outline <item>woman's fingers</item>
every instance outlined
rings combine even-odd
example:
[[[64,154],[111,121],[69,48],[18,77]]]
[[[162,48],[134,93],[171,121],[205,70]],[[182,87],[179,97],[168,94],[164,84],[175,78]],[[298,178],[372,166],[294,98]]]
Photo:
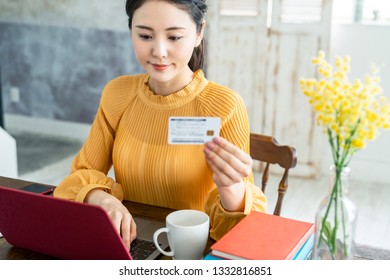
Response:
[[[121,209],[110,215],[113,221],[116,228],[120,234],[126,246],[126,247],[130,248],[130,244],[136,239],[137,235],[137,230],[136,232],[137,227],[135,222],[133,218],[130,213],[129,213],[125,207],[122,208],[124,209]]]
[[[87,197],[87,202],[93,204],[103,207],[108,214],[116,229],[121,236],[126,246],[129,248],[131,243],[136,237],[136,223],[127,209],[117,198],[99,189],[97,189],[90,192]]]
[[[213,179],[218,188],[221,203],[225,210],[230,211],[243,211],[245,204],[245,191],[244,178],[249,176],[251,174],[252,166],[252,158],[247,154],[236,146],[224,139],[217,136],[213,141],[205,143],[204,152],[205,156],[208,163],[213,172]]]
[[[221,166],[225,164],[231,166],[238,171],[243,174],[248,173],[248,167],[252,167],[252,158],[246,153],[240,149],[236,146],[224,139],[219,137],[213,139],[213,141],[206,143],[205,148],[210,152],[210,156],[215,155],[219,157],[214,157],[218,166],[222,170]]]
[[[137,235],[137,226],[133,218],[131,219],[130,234],[130,244],[136,239]]]
[[[212,153],[209,155],[206,154],[206,158],[208,161],[209,165],[213,171],[213,178],[216,184],[219,186],[231,185],[233,181],[234,182],[240,181],[242,179],[242,175],[229,165],[224,163],[225,162],[214,153]]]
[[[217,137],[211,142],[206,142],[204,151],[208,162],[214,173],[214,179],[218,185],[218,181],[223,185],[228,185],[239,182],[245,177],[249,176],[252,168],[252,158],[247,154],[234,145],[223,138]]]
[[[228,161],[233,158],[236,159],[245,164],[250,165],[252,164],[252,158],[246,153],[240,149],[236,146],[225,139],[220,137],[215,137],[212,142],[208,142],[213,144],[217,147],[216,148],[215,152],[217,153],[223,158]]]
[[[127,248],[130,248],[131,240],[132,242],[130,233],[131,231],[131,224],[132,218],[130,214],[126,214],[122,217],[121,222],[120,235],[122,236],[122,240],[123,240]]]

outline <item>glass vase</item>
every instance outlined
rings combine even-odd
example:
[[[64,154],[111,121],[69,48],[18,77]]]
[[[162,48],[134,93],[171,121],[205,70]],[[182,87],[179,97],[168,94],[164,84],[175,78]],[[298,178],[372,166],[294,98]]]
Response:
[[[350,171],[350,167],[338,168],[332,166],[329,173],[330,177],[330,186],[328,194],[322,201],[316,214],[315,225],[316,227],[312,259],[321,260],[334,260],[353,259],[355,252],[355,232],[357,217],[357,212],[354,203],[348,197],[348,190]]]

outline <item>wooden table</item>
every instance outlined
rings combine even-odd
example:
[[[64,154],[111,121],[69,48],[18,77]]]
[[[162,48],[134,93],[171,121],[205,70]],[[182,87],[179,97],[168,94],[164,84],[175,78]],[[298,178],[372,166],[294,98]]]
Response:
[[[14,260],[18,259],[31,260],[49,260],[55,258],[40,253],[11,246],[4,238],[0,238],[0,260]],[[123,203],[134,216],[145,217],[162,221],[164,221],[166,216],[173,211],[172,209],[137,203],[129,201],[124,201]],[[355,259],[360,260],[390,260],[390,250],[378,248],[361,244],[357,244],[357,249]],[[34,182],[32,182],[9,178],[0,176],[0,185],[12,188],[17,188],[17,189],[30,184]],[[207,252],[214,241],[210,238],[206,250]],[[167,259],[164,255],[162,259]]]

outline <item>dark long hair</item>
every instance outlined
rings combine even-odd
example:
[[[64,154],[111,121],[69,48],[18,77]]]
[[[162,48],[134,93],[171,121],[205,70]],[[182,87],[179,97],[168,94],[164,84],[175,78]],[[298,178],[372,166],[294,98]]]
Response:
[[[202,27],[202,23],[205,17],[207,10],[206,0],[162,0],[174,5],[188,13],[195,23],[196,25],[197,32],[200,32]],[[205,41],[203,37],[200,45],[194,49],[193,53],[188,65],[192,71],[195,71],[203,68],[205,55]],[[147,0],[126,0],[126,12],[128,16],[128,26],[131,31],[132,26],[132,22],[133,16],[135,11],[143,5]]]

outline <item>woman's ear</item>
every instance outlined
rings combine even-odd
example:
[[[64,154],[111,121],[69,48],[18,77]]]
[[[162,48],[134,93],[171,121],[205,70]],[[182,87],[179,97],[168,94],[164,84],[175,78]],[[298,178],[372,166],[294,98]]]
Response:
[[[197,38],[195,43],[195,47],[198,47],[200,44],[203,38],[204,34],[205,27],[206,25],[206,21],[204,20],[203,19],[201,29],[199,33],[197,34]]]

